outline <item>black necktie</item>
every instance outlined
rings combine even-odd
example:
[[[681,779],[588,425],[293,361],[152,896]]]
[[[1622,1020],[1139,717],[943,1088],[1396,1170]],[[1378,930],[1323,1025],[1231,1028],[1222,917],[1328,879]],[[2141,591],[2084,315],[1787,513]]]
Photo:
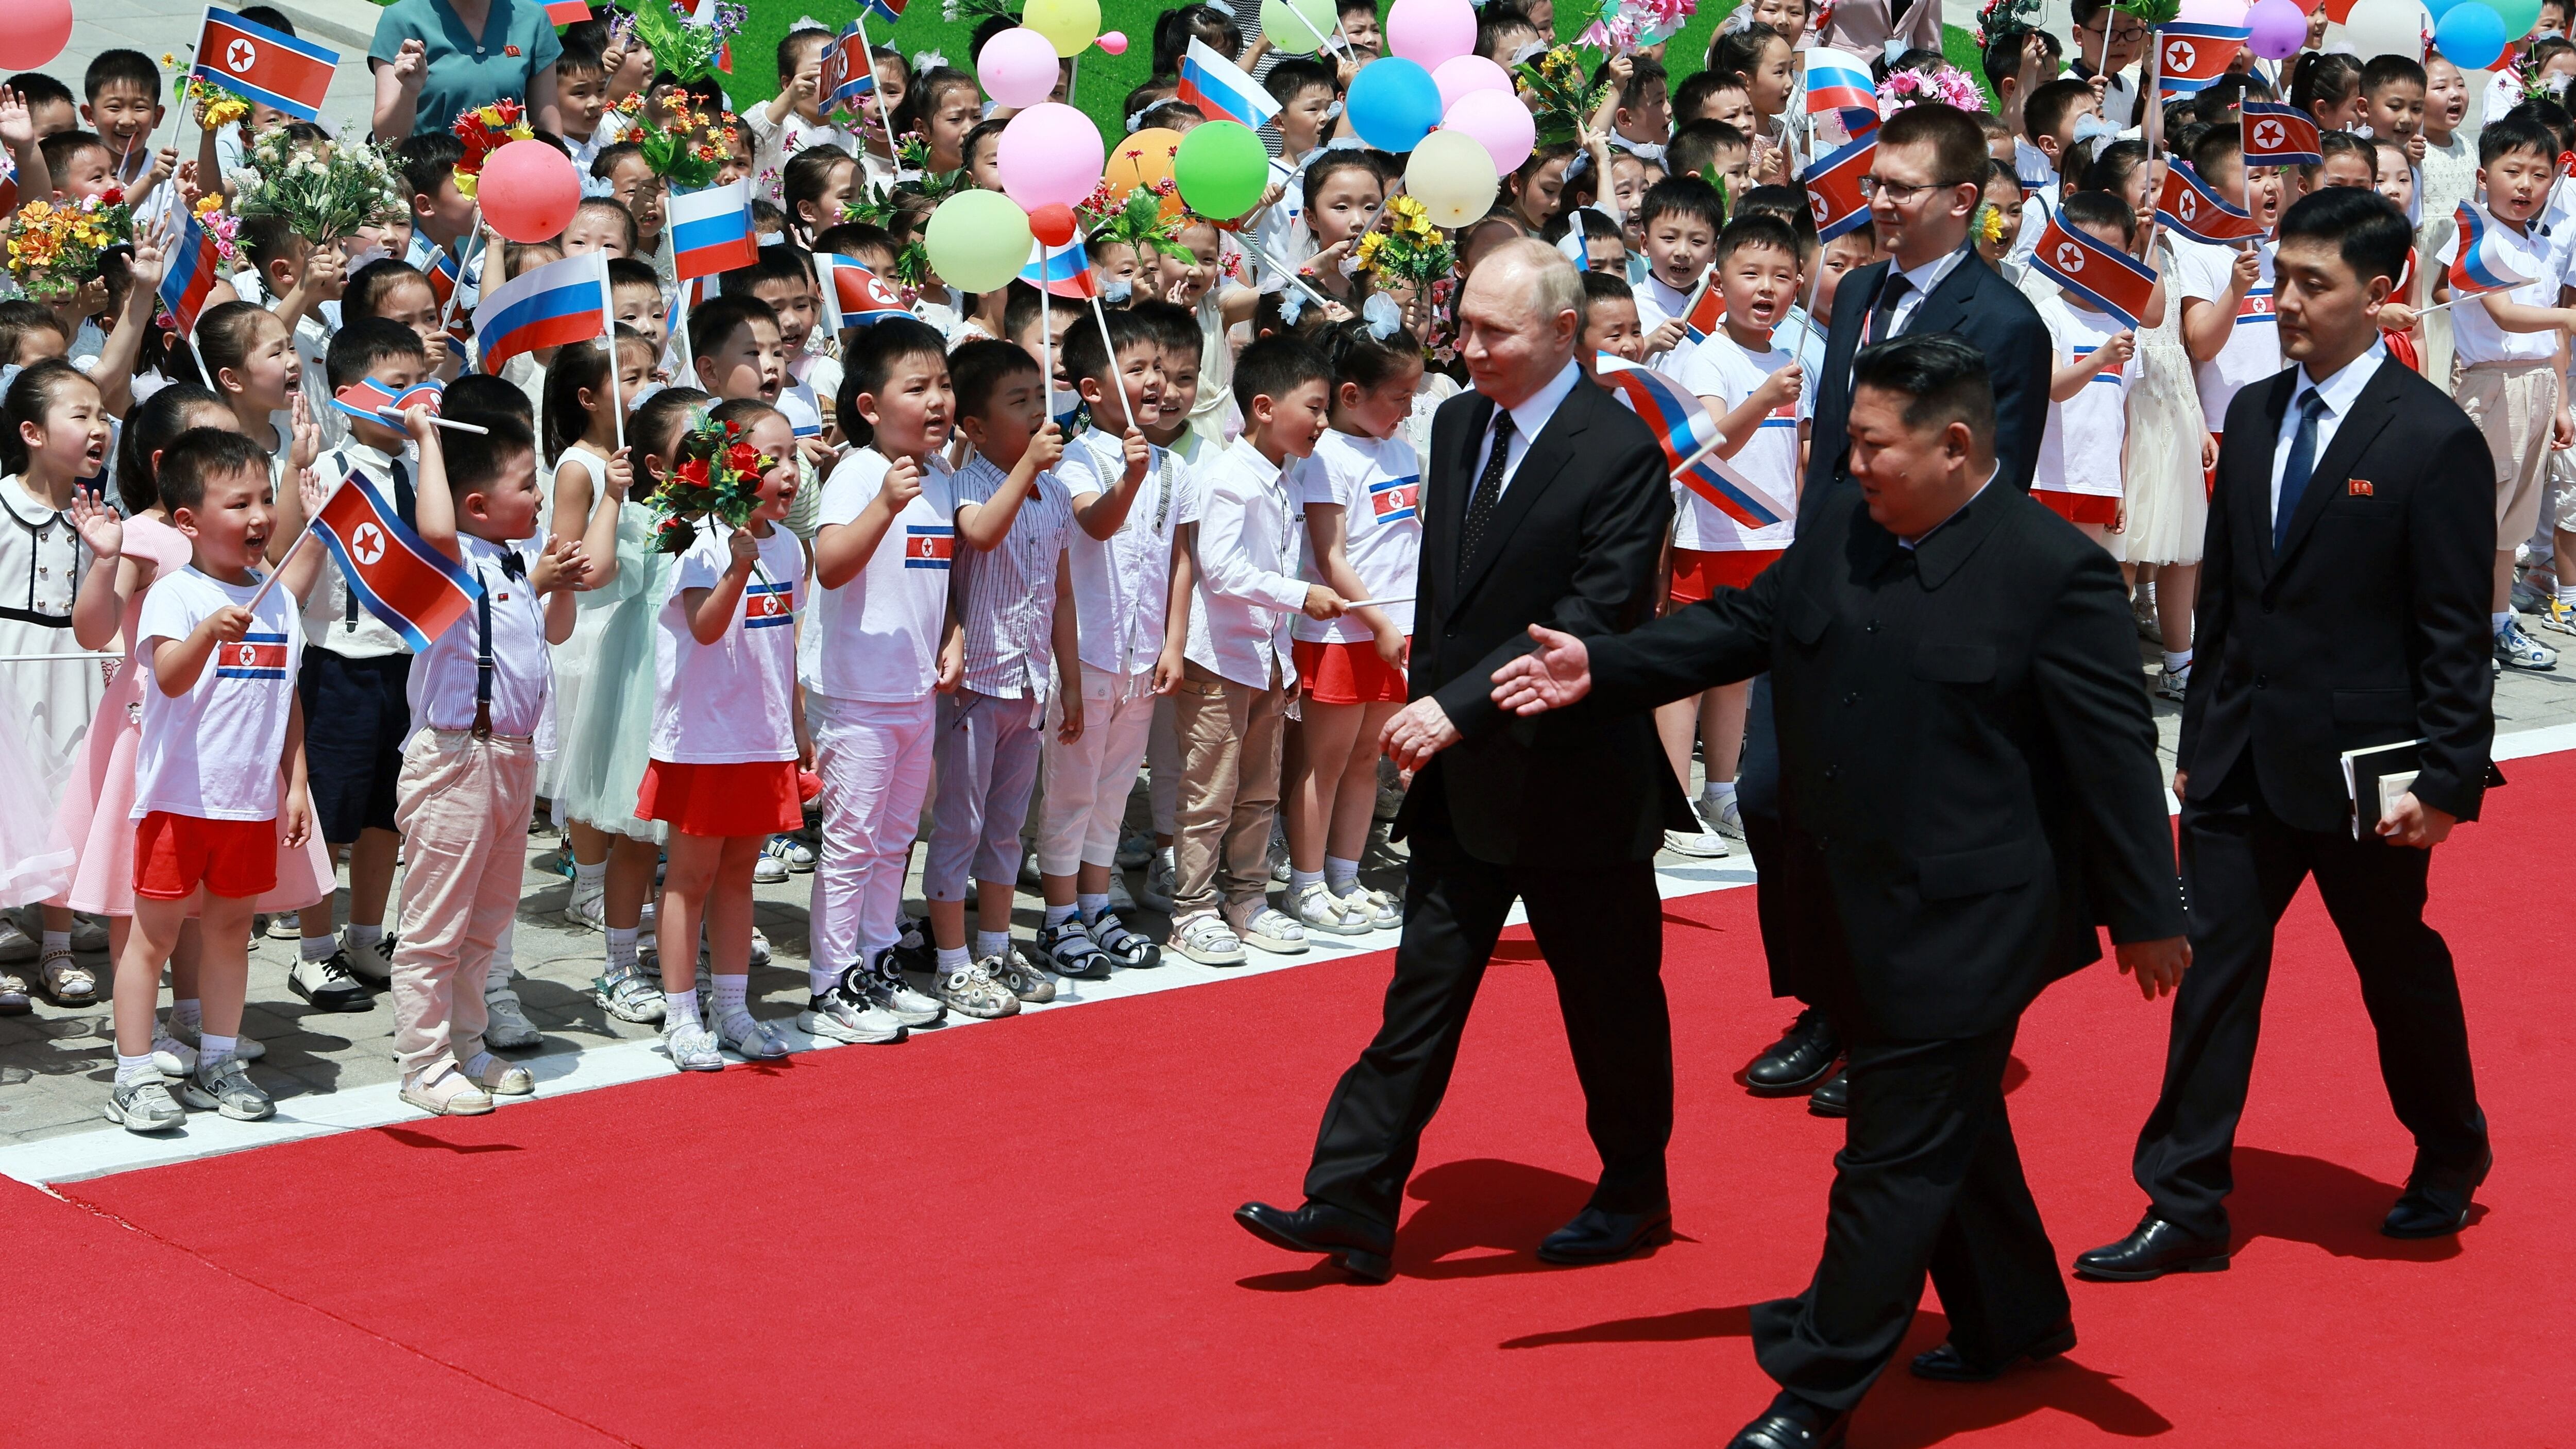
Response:
[[[1912,283],[1901,273],[1891,271],[1882,287],[1879,297],[1873,308],[1864,340],[1865,345],[1889,340],[1894,334],[1896,310],[1900,302],[1912,289]]]
[[[1466,514],[1457,566],[1462,578],[1475,557],[1490,523],[1502,490],[1513,425],[1509,409],[1498,409],[1494,421],[1490,454],[1480,474]]]
[[[2312,387],[2303,391],[2298,401],[2301,413],[2284,467],[2274,521],[2273,538],[2276,555],[2284,547],[2291,519],[2312,476],[2317,448],[2319,418],[2325,406],[2316,390]]]

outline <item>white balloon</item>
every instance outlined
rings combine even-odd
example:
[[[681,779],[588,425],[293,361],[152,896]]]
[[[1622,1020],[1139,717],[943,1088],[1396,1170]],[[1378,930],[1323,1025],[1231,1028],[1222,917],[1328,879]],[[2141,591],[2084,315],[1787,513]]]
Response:
[[[2415,55],[2419,53],[2423,35],[2431,33],[2432,21],[2421,0],[2357,0],[2343,23],[2344,38],[2360,56],[2387,54]]]
[[[1422,203],[1433,225],[1456,228],[1482,218],[1490,209],[1499,188],[1499,176],[1485,145],[1461,131],[1435,130],[1411,152],[1405,174],[1406,191]]]

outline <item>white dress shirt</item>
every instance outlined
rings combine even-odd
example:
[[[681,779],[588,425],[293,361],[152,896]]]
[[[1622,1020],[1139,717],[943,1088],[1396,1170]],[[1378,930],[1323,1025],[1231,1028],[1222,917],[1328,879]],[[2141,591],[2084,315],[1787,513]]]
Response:
[[[1578,363],[1570,359],[1559,373],[1529,398],[1508,410],[1514,424],[1497,498],[1509,487],[1531,445],[1582,376]],[[1471,495],[1489,460],[1493,436],[1492,419],[1488,418],[1467,479]]]
[[[1257,689],[1293,687],[1296,680],[1290,624],[1302,611],[1310,586],[1299,576],[1302,532],[1297,523],[1302,484],[1285,476],[1248,438],[1239,439],[1207,468],[1202,479],[1196,555],[1198,570],[1185,657],[1231,682]],[[1289,459],[1286,467],[1302,471],[1310,460]]]
[[[489,726],[493,735],[508,738],[539,738],[541,750],[551,754],[547,705],[551,692],[551,660],[542,604],[526,573],[526,554],[517,561],[518,577],[504,570],[505,548],[474,535],[457,534],[463,563],[483,590],[489,614],[480,603],[432,642],[411,668],[407,691],[414,737],[421,730],[468,730],[477,714],[484,621],[488,616],[492,665]]]
[[[1887,337],[1871,337],[1873,343],[1902,335],[1927,297],[1969,255],[1970,245],[1964,244],[1952,252],[1915,268],[1898,270],[1893,274],[1903,276],[1910,285],[1908,291],[1897,300],[1891,315]],[[1889,282],[1882,279],[1882,295]]]
[[[2315,380],[2303,364],[2298,371],[2298,384],[2284,413],[2271,460],[2269,504],[2265,517],[2267,521],[2278,518],[2283,478],[2302,415],[2301,400],[2312,389],[2325,406],[2319,415],[2311,471],[2322,462],[2339,425],[2355,408],[2361,392],[2390,355],[2383,341],[2375,339],[2367,351],[2322,381]]]

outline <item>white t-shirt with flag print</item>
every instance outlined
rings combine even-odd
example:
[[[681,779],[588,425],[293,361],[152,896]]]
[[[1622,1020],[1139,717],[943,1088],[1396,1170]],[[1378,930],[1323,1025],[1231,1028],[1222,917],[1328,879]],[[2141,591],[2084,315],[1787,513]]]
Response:
[[[159,811],[206,820],[259,821],[275,819],[280,795],[280,769],[305,637],[293,596],[283,587],[270,589],[254,612],[254,621],[240,641],[217,644],[188,691],[166,696],[155,681],[144,689],[136,763],[135,821]],[[258,591],[258,582],[236,585],[217,580],[191,566],[155,583],[146,594],[136,627],[137,654],[148,677],[160,640],[184,640],[207,618],[228,606],[247,606]]]
[[[2241,387],[2272,377],[2283,369],[2273,302],[2275,244],[2266,240],[2258,250],[2259,278],[2238,304],[2233,331],[2216,358],[2195,363],[2195,374],[2206,426],[2213,431],[2224,430],[2227,408]],[[2192,242],[2176,236],[2172,241],[2179,264],[2181,295],[2207,302],[2217,302],[2227,294],[2238,250],[2236,246]]]
[[[2122,456],[2125,433],[2125,401],[2129,379],[2123,367],[2099,368],[2074,398],[2051,402],[2032,485],[2036,490],[2118,498],[2123,496]],[[2051,371],[2093,353],[2126,328],[2117,316],[2068,302],[2060,289],[2035,283],[2028,291],[2051,337]]]
[[[1699,397],[1722,399],[1719,420],[1744,402],[1773,375],[1796,362],[1795,355],[1778,347],[1752,352],[1721,330],[1697,347],[1672,372],[1675,381]],[[1794,516],[1757,529],[1740,523],[1676,478],[1672,484],[1677,502],[1672,546],[1698,552],[1718,552],[1786,549],[1794,537]],[[1726,462],[1728,467],[1778,501],[1791,504],[1797,496],[1800,403],[1793,398],[1767,414],[1753,436]]]
[[[699,644],[690,626],[685,596],[688,590],[713,589],[731,564],[730,528],[706,520],[692,546],[680,555],[655,623],[656,702],[650,752],[655,760],[681,764],[734,764],[796,759],[793,706],[796,677],[796,614],[806,576],[802,543],[778,524],[759,543],[758,559],[724,635],[715,644]]]
[[[935,685],[939,639],[945,618],[955,544],[953,474],[936,454],[924,462],[920,493],[899,511],[856,576],[839,587],[820,590],[801,671],[809,688],[840,700],[901,703],[928,700]],[[816,529],[850,525],[876,500],[893,463],[871,446],[843,457],[825,484]]]
[[[1332,430],[1318,440],[1310,462],[1299,475],[1303,504],[1344,508],[1345,556],[1369,599],[1400,598],[1407,601],[1381,606],[1402,632],[1412,634],[1422,532],[1420,460],[1411,442],[1402,433],[1383,440]],[[1367,643],[1374,637],[1364,623],[1349,616],[1321,622],[1300,614],[1292,623],[1292,638],[1304,642]],[[1326,584],[1309,533],[1302,543],[1306,581]]]

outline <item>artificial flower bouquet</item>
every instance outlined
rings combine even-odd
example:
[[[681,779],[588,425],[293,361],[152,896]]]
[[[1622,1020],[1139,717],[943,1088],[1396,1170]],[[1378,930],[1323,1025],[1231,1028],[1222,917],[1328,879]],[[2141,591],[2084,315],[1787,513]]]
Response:
[[[314,143],[295,140],[282,128],[255,136],[246,147],[243,165],[228,175],[235,215],[245,219],[265,216],[283,218],[295,234],[319,246],[336,240],[369,222],[408,214],[399,172],[383,151],[373,145],[345,142]]]
[[[699,523],[708,519],[735,530],[746,526],[759,503],[760,478],[776,461],[741,440],[741,426],[734,422],[717,423],[701,415],[679,441],[679,460],[644,501],[656,512],[653,548],[659,553],[678,555],[695,545]]]

